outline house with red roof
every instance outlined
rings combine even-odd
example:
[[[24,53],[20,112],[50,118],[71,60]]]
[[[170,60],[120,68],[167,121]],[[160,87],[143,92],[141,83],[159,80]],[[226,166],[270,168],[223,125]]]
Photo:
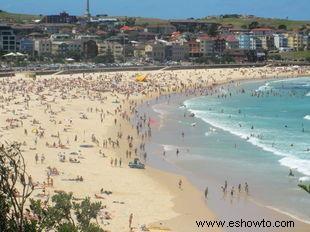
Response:
[[[234,35],[232,34],[230,34],[226,36],[225,39],[226,43],[225,41],[226,49],[238,49],[239,47],[239,42],[238,38]]]
[[[256,29],[252,29],[252,31],[250,32],[252,32],[254,36],[269,36],[273,34],[274,34],[274,30],[270,28],[254,28]]]

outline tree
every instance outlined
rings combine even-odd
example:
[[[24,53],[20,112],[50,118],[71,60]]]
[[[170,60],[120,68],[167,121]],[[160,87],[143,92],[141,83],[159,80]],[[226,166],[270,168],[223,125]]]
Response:
[[[249,27],[246,25],[241,25],[241,29],[247,29]]]
[[[250,23],[248,27],[250,30],[251,28],[251,30],[259,27],[259,23],[256,21],[254,21]]]
[[[99,225],[92,223],[91,220],[96,219],[99,213],[102,208],[101,202],[97,202],[91,203],[89,198],[85,198],[82,202],[78,203],[73,200],[73,193],[60,192],[52,197],[52,205],[50,206],[42,205],[42,202],[39,200],[30,200],[31,204],[31,209],[33,213],[38,219],[36,223],[36,231],[42,231],[55,229],[59,232],[103,232]]]
[[[74,208],[76,217],[78,222],[80,223],[80,226],[83,232],[87,230],[87,228],[91,227],[91,219],[96,219],[97,216],[99,212],[102,207],[100,202],[91,203],[89,197],[87,197],[80,203],[73,203]]]
[[[2,144],[0,148],[0,204],[1,220],[0,224],[1,228],[1,231],[11,231],[24,232],[26,227],[28,223],[25,217],[25,205],[27,200],[31,194],[33,190],[33,186],[29,177],[26,171],[26,167],[24,159],[20,151],[20,144],[16,143],[9,144]]]
[[[232,56],[228,54],[224,54],[221,58],[221,62],[224,63],[235,63],[235,60],[233,56],[232,58]]]
[[[215,37],[218,33],[217,28],[218,30],[218,25],[213,23],[212,23],[208,29],[207,34],[213,37],[214,35]]]
[[[102,207],[101,202],[90,202],[90,198],[86,198],[79,203],[75,202],[72,193],[60,192],[51,197],[51,206],[47,200],[43,204],[41,200],[29,199],[33,191],[33,187],[31,177],[27,174],[25,162],[23,156],[20,151],[20,144],[16,143],[9,144],[1,144],[0,149],[0,231],[11,232],[39,232],[43,231],[72,232],[104,232],[99,225],[92,222],[92,220],[96,219]],[[24,207],[30,202],[30,210]]]
[[[281,60],[282,59],[281,55],[277,54],[270,56],[271,59],[276,60]]]
[[[136,20],[136,18],[132,17],[125,17],[124,22],[125,22],[125,26],[135,26]]]
[[[281,30],[287,30],[287,26],[283,24],[282,24],[278,26],[278,29]]]

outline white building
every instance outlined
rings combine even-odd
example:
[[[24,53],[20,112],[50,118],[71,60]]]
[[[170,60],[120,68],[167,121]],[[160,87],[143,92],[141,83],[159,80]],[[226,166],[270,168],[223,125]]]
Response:
[[[288,47],[288,39],[286,35],[282,34],[275,34],[273,35],[274,39],[274,44],[277,49],[282,50]]]
[[[102,41],[104,42],[97,42],[98,50],[98,55],[105,56],[103,55],[107,55],[108,51],[110,50],[114,57],[114,59],[117,59],[124,56],[124,50],[123,46],[119,43],[115,42]]]
[[[71,52],[81,54],[83,50],[81,41],[79,40],[71,40],[67,41],[52,41],[52,54],[55,55],[65,55]]]
[[[37,39],[35,40],[34,41],[34,51],[35,51],[37,55],[41,56],[42,55],[46,55],[51,54],[52,49],[51,44],[51,40],[49,39]]]

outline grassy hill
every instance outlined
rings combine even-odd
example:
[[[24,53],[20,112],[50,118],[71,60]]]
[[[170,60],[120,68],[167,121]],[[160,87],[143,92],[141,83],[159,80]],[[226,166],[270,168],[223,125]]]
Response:
[[[255,21],[259,23],[259,26],[265,26],[272,27],[277,29],[280,25],[284,25],[286,26],[288,30],[295,30],[299,29],[303,27],[306,28],[310,28],[310,20],[305,21],[291,20],[286,19],[268,18],[264,18],[252,16],[248,16],[244,17],[245,16],[235,17],[231,16],[225,17],[220,17],[214,16],[216,17],[208,17],[203,19],[204,21],[221,24],[226,25],[232,24],[235,28],[240,28],[244,25],[248,26],[250,23]]]
[[[243,16],[234,14],[230,14],[232,15],[212,16],[200,19],[207,22],[220,24],[224,25],[228,25],[230,24],[234,26],[234,28],[240,28],[243,26],[247,26],[254,21],[258,22],[260,26],[266,26],[270,27],[277,28],[281,25],[285,25],[288,30],[297,30],[301,28],[310,28],[310,20],[304,21],[291,20],[285,19],[269,18],[265,18],[253,16]],[[12,13],[6,12],[0,10],[0,22],[13,23],[28,23],[42,18],[42,15],[35,15]],[[147,24],[151,25],[158,24],[165,24],[169,22],[168,20],[153,18],[135,17],[136,21],[136,25],[143,25]],[[121,20],[125,19],[125,16],[106,16],[109,17],[115,17]]]
[[[35,20],[41,19],[43,17],[38,15],[21,14],[15,13],[11,13],[0,10],[0,24],[1,22],[10,23],[27,23],[32,22]]]

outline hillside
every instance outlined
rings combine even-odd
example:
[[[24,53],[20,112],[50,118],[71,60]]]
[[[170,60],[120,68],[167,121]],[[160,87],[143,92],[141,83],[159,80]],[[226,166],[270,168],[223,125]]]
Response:
[[[288,30],[297,30],[301,28],[310,28],[310,20],[304,21],[293,20],[272,18],[265,18],[253,16],[245,16],[234,14],[229,15],[213,16],[209,16],[202,19],[199,19],[207,22],[220,24],[225,25],[233,25],[234,28],[238,28],[247,27],[253,22],[258,22],[260,27],[265,26],[272,27],[277,29],[281,25],[285,25]],[[0,22],[13,23],[28,23],[42,18],[42,15],[35,15],[12,13],[6,12],[0,10]],[[136,25],[143,25],[150,24],[148,25],[161,24],[165,24],[170,21],[163,19],[152,18],[138,17],[134,17]],[[108,17],[115,17],[121,20],[123,20],[128,17],[122,16],[105,16]]]
[[[270,18],[266,18],[251,16],[240,16],[228,15],[223,17],[217,16],[211,17],[207,17],[201,20],[203,20],[209,22],[216,23],[224,25],[228,25],[230,24],[234,26],[236,28],[240,28],[244,26],[244,25],[247,26],[253,22],[258,22],[260,27],[265,26],[272,27],[277,29],[280,25],[284,25],[286,26],[288,30],[297,30],[301,28],[310,28],[310,20],[304,21],[292,20],[284,19]]]
[[[27,23],[32,22],[35,20],[41,19],[43,17],[38,15],[21,14],[15,13],[11,13],[0,10],[0,22],[11,23]]]

